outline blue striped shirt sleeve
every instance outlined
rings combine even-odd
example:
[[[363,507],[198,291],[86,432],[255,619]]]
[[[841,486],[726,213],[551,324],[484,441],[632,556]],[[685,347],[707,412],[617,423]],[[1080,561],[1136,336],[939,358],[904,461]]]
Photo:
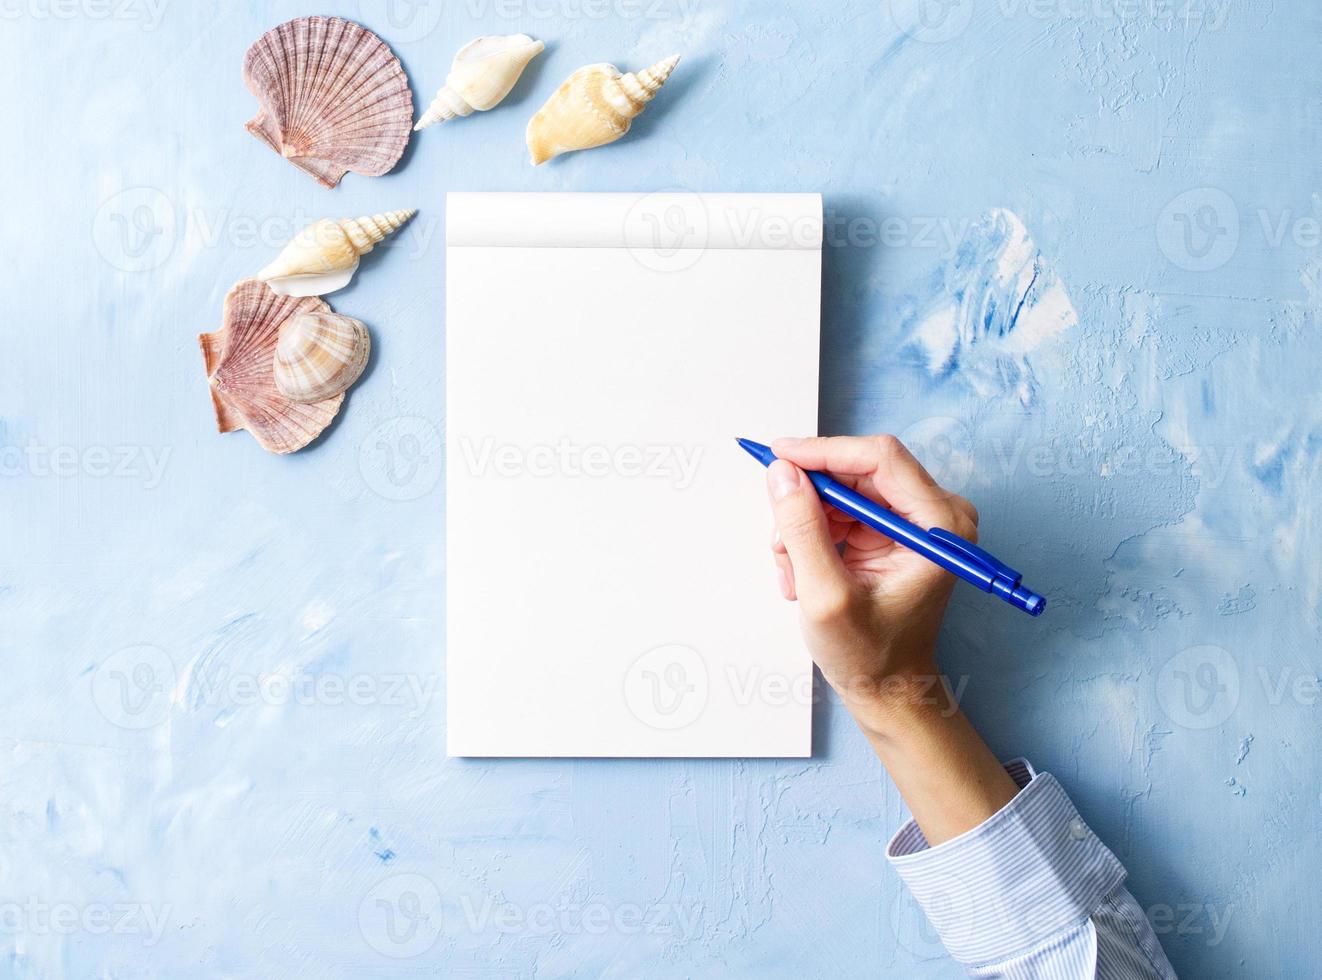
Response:
[[[975,829],[933,848],[912,820],[893,837],[886,853],[953,957],[974,977],[1035,978],[1151,978],[1174,980],[1175,976],[1142,910],[1124,886],[1126,871],[1083,821],[1060,785],[1051,775],[1037,773],[1020,758],[1005,765],[1021,791],[1007,805]]]

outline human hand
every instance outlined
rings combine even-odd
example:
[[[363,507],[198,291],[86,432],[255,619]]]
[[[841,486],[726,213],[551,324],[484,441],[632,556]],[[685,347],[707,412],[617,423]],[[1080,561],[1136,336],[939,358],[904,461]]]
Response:
[[[776,528],[772,546],[783,596],[799,602],[803,632],[815,663],[862,724],[875,728],[900,714],[891,709],[919,698],[940,697],[934,653],[937,635],[955,580],[948,572],[871,528],[822,503],[803,470],[820,470],[923,528],[939,526],[976,542],[978,514],[970,502],[940,486],[897,438],[885,436],[775,440],[771,447],[779,458],[767,469],[768,487]]]

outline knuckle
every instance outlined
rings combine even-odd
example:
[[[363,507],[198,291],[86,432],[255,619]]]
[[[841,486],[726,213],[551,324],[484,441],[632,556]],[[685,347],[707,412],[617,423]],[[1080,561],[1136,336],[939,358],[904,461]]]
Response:
[[[898,437],[892,434],[887,433],[885,434],[880,434],[875,437],[877,448],[883,456],[889,457],[904,451],[904,445]]]
[[[977,542],[978,525],[975,517],[971,516],[969,511],[960,505],[949,509],[945,519],[945,524],[952,532],[973,542]]]
[[[823,592],[815,593],[809,600],[800,599],[804,617],[813,625],[828,625],[836,623],[847,617],[852,604],[852,598],[846,589],[834,589]]]

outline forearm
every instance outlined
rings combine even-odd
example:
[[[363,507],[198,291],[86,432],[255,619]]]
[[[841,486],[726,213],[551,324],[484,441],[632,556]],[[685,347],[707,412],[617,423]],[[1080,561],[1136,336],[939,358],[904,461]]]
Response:
[[[890,686],[888,693],[868,698],[847,698],[845,702],[889,773],[930,845],[935,846],[974,828],[1002,809],[1018,792],[1017,786],[956,704],[946,683],[917,682]]]

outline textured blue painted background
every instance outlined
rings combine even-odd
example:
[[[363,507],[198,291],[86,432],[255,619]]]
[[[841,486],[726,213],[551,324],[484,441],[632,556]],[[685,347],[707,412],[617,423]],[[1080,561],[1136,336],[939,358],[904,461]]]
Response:
[[[884,864],[883,843],[904,817],[900,801],[839,706],[820,706],[817,756],[809,762],[464,762],[444,759],[443,209],[446,190],[821,190],[827,197],[822,430],[906,432],[938,474],[979,503],[989,545],[1017,559],[1054,604],[1037,622],[960,591],[944,639],[944,659],[993,747],[1054,772],[1126,865],[1177,969],[1191,977],[1308,976],[1319,959],[1318,618],[1322,608],[1316,492],[1322,436],[1318,174],[1322,8],[1305,0],[995,0],[721,3],[672,0],[365,0],[323,5],[378,30],[405,61],[419,101],[431,98],[459,44],[478,34],[529,31],[549,44],[505,106],[419,135],[395,173],[324,190],[242,131],[255,106],[239,76],[245,46],[303,5],[130,0],[2,0],[0,72],[8,140],[0,161],[5,324],[0,362],[0,651],[0,973],[7,977],[744,976],[956,976]],[[215,433],[195,335],[217,327],[223,295],[311,219],[410,206],[422,214],[331,303],[374,327],[377,355],[332,432],[296,457],[269,457],[247,435]],[[532,170],[521,146],[526,117],[573,67],[602,59],[637,68],[676,50],[686,61],[626,142]]]

